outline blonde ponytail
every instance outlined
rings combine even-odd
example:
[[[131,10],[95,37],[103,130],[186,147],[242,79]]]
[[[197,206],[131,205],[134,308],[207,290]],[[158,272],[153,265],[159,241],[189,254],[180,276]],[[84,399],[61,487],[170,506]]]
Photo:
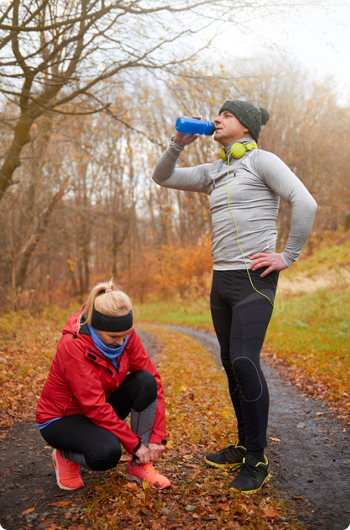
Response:
[[[110,316],[122,316],[128,314],[132,308],[132,304],[130,298],[111,280],[108,282],[103,282],[96,285],[91,291],[88,297],[84,308],[80,314],[79,321],[79,327],[83,323],[90,325],[94,308],[101,313]]]

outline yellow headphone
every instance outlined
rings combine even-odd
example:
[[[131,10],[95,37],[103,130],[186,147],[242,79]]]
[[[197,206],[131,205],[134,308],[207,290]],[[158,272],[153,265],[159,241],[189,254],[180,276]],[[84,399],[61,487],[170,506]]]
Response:
[[[244,144],[239,142],[233,144],[230,151],[233,158],[238,159],[243,157],[247,150],[248,151],[249,151],[253,149],[257,149],[257,143],[255,142]],[[220,151],[220,156],[223,161],[226,161],[227,159],[226,153],[224,148],[223,147]]]

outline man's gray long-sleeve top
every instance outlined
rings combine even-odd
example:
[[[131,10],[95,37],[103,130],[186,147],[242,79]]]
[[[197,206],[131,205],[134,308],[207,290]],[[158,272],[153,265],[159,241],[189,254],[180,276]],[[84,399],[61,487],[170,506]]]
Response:
[[[287,243],[281,256],[285,264],[289,266],[297,259],[310,234],[317,206],[314,199],[294,173],[274,154],[258,149],[251,149],[240,159],[234,159],[231,155],[229,162],[229,201],[237,225],[239,242],[248,266],[251,262],[250,257],[257,252],[275,253],[276,249],[277,230],[276,226],[280,197],[292,207],[291,225]],[[244,261],[237,244],[237,233],[228,204],[227,189],[227,162],[220,160],[191,168],[175,168],[176,162],[184,148],[171,141],[168,147],[157,163],[153,173],[153,180],[161,186],[175,189],[205,193],[209,195],[209,203],[212,216],[212,252],[214,260],[214,270],[236,270],[245,268]],[[228,156],[232,144],[224,148]],[[251,139],[237,140],[245,143]]]

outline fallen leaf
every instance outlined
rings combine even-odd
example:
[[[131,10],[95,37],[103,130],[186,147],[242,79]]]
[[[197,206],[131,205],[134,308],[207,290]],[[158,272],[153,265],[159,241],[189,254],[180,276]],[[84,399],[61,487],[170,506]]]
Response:
[[[126,489],[130,492],[136,492],[137,490],[137,484],[134,482],[130,482],[126,485]]]
[[[44,490],[40,489],[36,490],[33,492],[36,494],[40,494],[44,493]]]
[[[278,438],[272,437],[266,437],[270,440],[276,442],[280,442],[282,441]]]
[[[67,506],[75,504],[71,501],[58,501],[60,502],[56,502],[48,504],[48,506]]]
[[[229,511],[230,509],[230,507],[228,503],[221,503],[220,506],[220,508],[226,511]]]
[[[26,515],[34,511],[35,509],[35,507],[31,507],[33,508],[30,508],[22,512],[22,515]]]
[[[120,459],[121,462],[127,462],[130,458],[130,456],[128,455],[122,455]]]
[[[266,508],[263,510],[265,518],[270,518],[272,519],[277,517],[278,515],[276,511],[273,507],[268,507],[270,508]]]

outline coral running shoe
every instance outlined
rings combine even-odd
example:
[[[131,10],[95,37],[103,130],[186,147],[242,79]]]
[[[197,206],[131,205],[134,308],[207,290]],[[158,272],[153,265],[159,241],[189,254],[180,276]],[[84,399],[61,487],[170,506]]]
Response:
[[[171,485],[170,481],[164,476],[157,472],[151,463],[145,464],[144,465],[136,464],[133,468],[132,465],[133,459],[131,458],[128,462],[128,472],[131,477],[136,477],[142,481],[146,481],[151,483],[152,485],[156,486],[160,489],[164,489],[170,487]]]
[[[53,464],[55,469],[57,482],[58,486],[62,489],[67,490],[75,490],[83,487],[84,484],[79,472],[79,465],[68,460],[63,457],[60,450],[54,449],[52,456]]]

